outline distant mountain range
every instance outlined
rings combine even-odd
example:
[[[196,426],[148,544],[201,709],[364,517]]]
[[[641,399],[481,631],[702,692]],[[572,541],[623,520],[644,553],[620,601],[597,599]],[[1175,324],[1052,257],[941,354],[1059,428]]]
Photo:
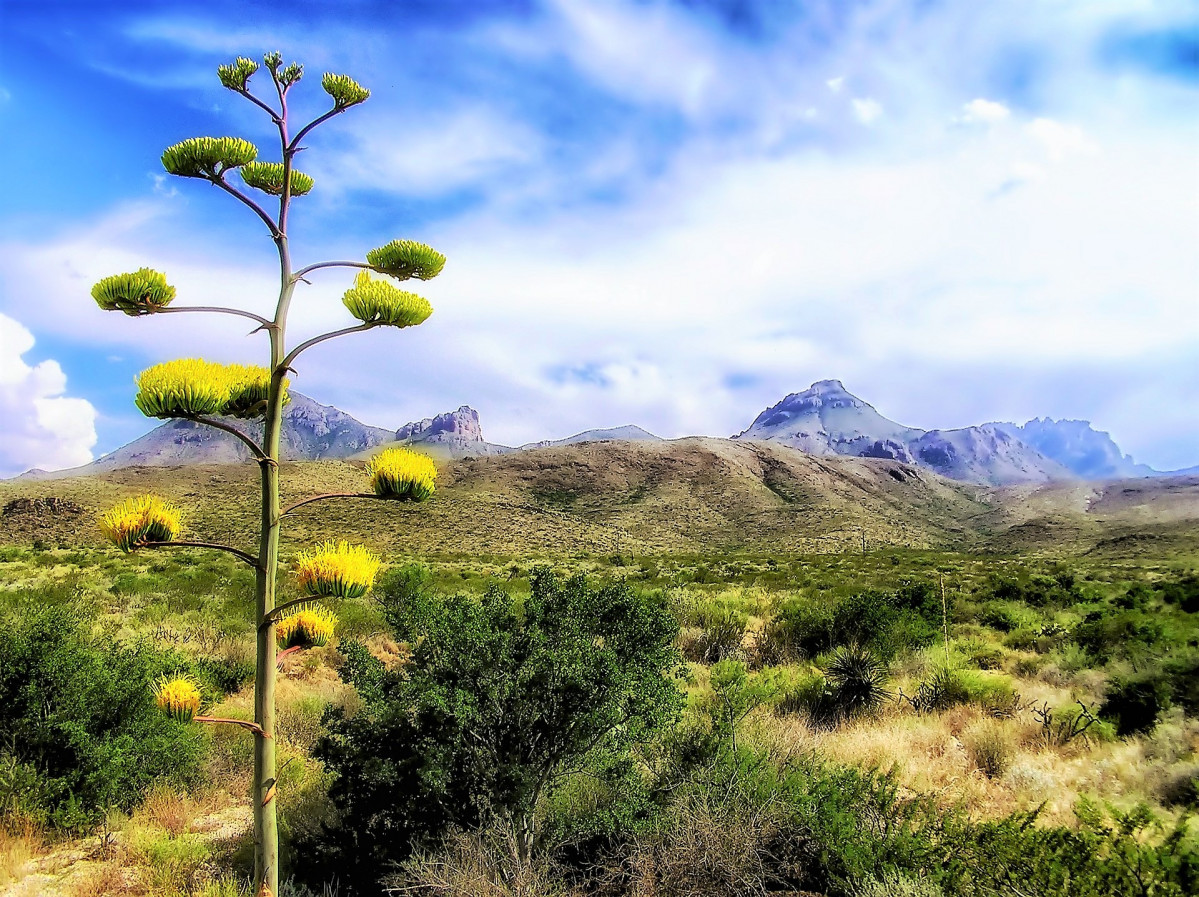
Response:
[[[1035,419],[1023,424],[993,422],[957,429],[927,431],[898,424],[846,390],[839,380],[823,380],[761,412],[749,427],[731,440],[778,442],[813,455],[887,459],[930,470],[955,480],[990,485],[1155,476],[1160,473],[1124,454],[1106,432],[1094,430],[1087,421]],[[634,425],[586,431],[564,439],[540,441],[514,448],[485,441],[477,411],[467,406],[391,430],[365,425],[336,408],[320,404],[299,393],[294,393],[284,413],[283,456],[287,461],[367,457],[383,446],[395,444],[412,446],[444,458],[469,458],[598,441],[662,441],[659,437]],[[38,478],[103,472],[125,467],[231,463],[248,459],[244,445],[228,434],[186,421],[170,421],[85,467],[51,473],[30,470],[24,477]],[[1169,473],[1192,473],[1195,468]]]

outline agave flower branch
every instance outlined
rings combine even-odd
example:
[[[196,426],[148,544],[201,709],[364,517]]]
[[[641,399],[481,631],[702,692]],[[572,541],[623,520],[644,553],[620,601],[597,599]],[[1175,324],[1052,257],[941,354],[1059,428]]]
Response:
[[[279,852],[275,797],[275,684],[279,651],[325,644],[334,634],[337,617],[313,603],[327,597],[357,598],[371,589],[381,561],[364,547],[330,543],[298,556],[295,573],[303,598],[276,604],[282,516],[303,505],[335,495],[311,496],[280,510],[280,453],[284,406],[288,400],[288,374],[300,353],[328,339],[383,326],[403,328],[421,324],[433,311],[426,299],[396,287],[391,281],[429,280],[441,272],[446,258],[428,246],[409,240],[394,240],[367,253],[364,261],[320,261],[293,269],[288,228],[290,203],[315,188],[314,180],[293,166],[302,142],[316,127],[368,99],[371,92],[346,75],[325,73],[320,84],[334,106],[290,135],[288,93],[303,77],[302,65],[284,62],[280,53],[267,53],[261,63],[243,56],[217,70],[221,84],[268,114],[278,133],[279,160],[260,160],[258,146],[237,137],[193,137],[170,146],[162,155],[162,164],[169,174],[209,182],[252,210],[267,227],[279,255],[280,286],[271,318],[240,309],[211,306],[172,307],[177,292],[162,273],[147,268],[102,279],[91,291],[100,308],[139,317],[163,313],[208,312],[245,317],[257,322],[270,341],[267,366],[217,364],[199,359],[181,359],[150,367],[137,378],[136,406],[150,418],[189,420],[227,433],[242,443],[260,467],[260,518],[257,554],[213,542],[180,540],[180,513],[171,504],[152,496],[132,499],[106,513],[99,522],[103,534],[121,549],[184,547],[223,550],[255,567],[256,668],[253,722],[198,716],[199,692],[182,681],[155,694],[164,711],[182,719],[235,724],[254,732],[253,808],[255,853],[253,891],[257,895],[278,894]],[[358,323],[315,337],[288,351],[285,331],[295,288],[310,271],[335,267],[362,269],[343,297],[343,304]],[[337,493],[336,497],[391,498],[422,501],[434,492],[436,471],[431,460],[402,449],[381,452],[368,467],[371,492]],[[276,215],[227,180],[236,170],[245,186],[278,202]],[[270,76],[274,100],[253,94],[250,81],[263,66]],[[261,438],[255,438],[229,421],[250,420],[261,423]]]

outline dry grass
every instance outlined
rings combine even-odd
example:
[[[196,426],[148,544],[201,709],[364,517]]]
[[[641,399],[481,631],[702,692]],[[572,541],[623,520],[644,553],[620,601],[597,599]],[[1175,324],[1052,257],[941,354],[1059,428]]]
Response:
[[[0,826],[0,884],[7,884],[20,878],[27,864],[42,852],[45,846],[43,834],[32,822],[22,819],[13,819]]]
[[[552,882],[550,874],[538,865],[518,862],[515,841],[510,835],[494,830],[478,834],[457,833],[449,838],[438,852],[421,854],[405,864],[404,871],[390,882],[392,893],[420,895],[424,897],[566,897],[568,892]]]

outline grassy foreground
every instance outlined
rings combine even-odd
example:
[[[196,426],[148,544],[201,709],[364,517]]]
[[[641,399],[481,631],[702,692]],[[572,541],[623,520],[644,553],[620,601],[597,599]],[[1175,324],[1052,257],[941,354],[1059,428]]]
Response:
[[[923,847],[888,848],[887,867],[871,868],[883,855],[853,854],[863,831],[833,828],[821,811],[809,808],[801,839],[771,808],[812,799],[838,769],[864,771],[866,784],[836,786],[859,797],[839,809],[860,825],[909,826],[912,845],[1004,843],[1029,857],[1034,848],[1011,833],[979,841],[977,826],[1011,826],[1024,817],[1044,832],[1117,832],[1109,852],[1178,841],[1166,864],[1195,855],[1196,827],[1188,815],[1199,808],[1199,597],[1193,553],[1039,557],[893,548],[865,553],[670,555],[560,553],[557,557],[433,555],[422,564],[433,592],[480,595],[495,582],[515,595],[527,594],[535,562],[600,581],[621,581],[668,609],[678,622],[686,708],[671,737],[708,745],[709,758],[650,813],[580,772],[541,802],[544,862],[519,879],[498,875],[506,855],[500,836],[462,834],[409,864],[406,882],[428,894],[714,894],[799,893],[801,881],[830,894],[1021,893],[965,878],[937,880]],[[247,853],[248,734],[224,727],[206,731],[198,773],[152,785],[144,797],[64,830],[10,777],[0,779],[7,824],[0,845],[0,878],[10,894],[240,895]],[[70,607],[96,635],[118,645],[145,645],[181,664],[202,664],[212,714],[246,718],[252,670],[251,577],[237,562],[192,551],[126,556],[100,548],[0,548],[0,611],[9,622],[37,608]],[[288,844],[312,845],[329,821],[328,775],[309,753],[324,732],[326,707],[356,708],[358,697],[338,674],[343,658],[335,644],[288,657],[280,679],[281,812]],[[391,637],[379,604],[370,597],[333,603],[340,641],[359,640],[388,664],[402,664],[409,648]],[[838,707],[835,658],[861,645],[881,664],[880,695],[861,706]],[[1184,893],[1153,881],[1181,881],[1138,853],[1126,862],[1144,865],[1145,894]],[[780,860],[779,837],[816,852]],[[931,834],[931,820],[947,818],[966,829]],[[322,886],[312,876],[288,885],[291,894]],[[412,558],[392,556],[393,567],[407,568]],[[642,773],[663,761],[645,754]],[[868,843],[892,843],[875,832]]]

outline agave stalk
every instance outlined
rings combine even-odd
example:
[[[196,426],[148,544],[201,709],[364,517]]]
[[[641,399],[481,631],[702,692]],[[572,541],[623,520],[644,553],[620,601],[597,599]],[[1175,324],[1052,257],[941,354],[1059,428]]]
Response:
[[[238,308],[170,306],[176,294],[163,275],[149,269],[104,279],[92,292],[100,307],[136,316],[169,312],[209,312],[250,317],[269,338],[269,364],[262,368],[184,360],[157,366],[139,377],[138,405],[148,416],[187,419],[220,429],[243,441],[260,469],[260,524],[257,554],[208,542],[177,541],[178,519],[156,499],[137,502],[107,514],[101,528],[123,550],[181,545],[225,550],[252,565],[255,573],[256,665],[253,723],[196,715],[192,702],[181,704],[176,692],[187,692],[186,682],[160,686],[160,702],[168,711],[200,721],[241,725],[254,733],[253,805],[255,853],[253,892],[260,897],[278,894],[279,852],[276,809],[275,690],[280,621],[288,644],[317,644],[331,636],[336,617],[307,606],[284,618],[284,612],[330,595],[358,595],[371,587],[379,560],[366,551],[339,544],[302,557],[305,598],[276,604],[282,515],[317,500],[342,496],[422,500],[432,493],[434,472],[430,461],[406,458],[401,472],[388,467],[390,487],[373,482],[373,491],[313,496],[283,510],[280,505],[280,444],[289,373],[301,352],[328,339],[381,326],[407,327],[421,323],[432,310],[426,300],[363,274],[346,293],[345,305],[362,323],[316,337],[287,350],[286,329],[295,287],[311,273],[326,268],[368,269],[393,279],[429,279],[442,271],[445,257],[415,241],[394,241],[367,254],[367,261],[320,261],[294,270],[289,243],[289,210],[293,196],[307,194],[314,181],[292,167],[303,138],[319,125],[368,99],[369,92],[345,75],[326,74],[321,84],[334,106],[292,134],[287,94],[303,75],[301,65],[284,65],[279,53],[267,53],[264,60],[274,94],[268,101],[252,94],[248,83],[260,65],[244,56],[217,70],[222,84],[267,113],[278,132],[281,162],[259,162],[257,147],[239,138],[192,138],[165,150],[161,160],[170,174],[209,181],[250,209],[264,224],[277,249],[280,287],[271,319]],[[236,169],[244,182],[278,201],[271,212],[226,179]],[[261,418],[264,425],[259,443],[227,418]]]

